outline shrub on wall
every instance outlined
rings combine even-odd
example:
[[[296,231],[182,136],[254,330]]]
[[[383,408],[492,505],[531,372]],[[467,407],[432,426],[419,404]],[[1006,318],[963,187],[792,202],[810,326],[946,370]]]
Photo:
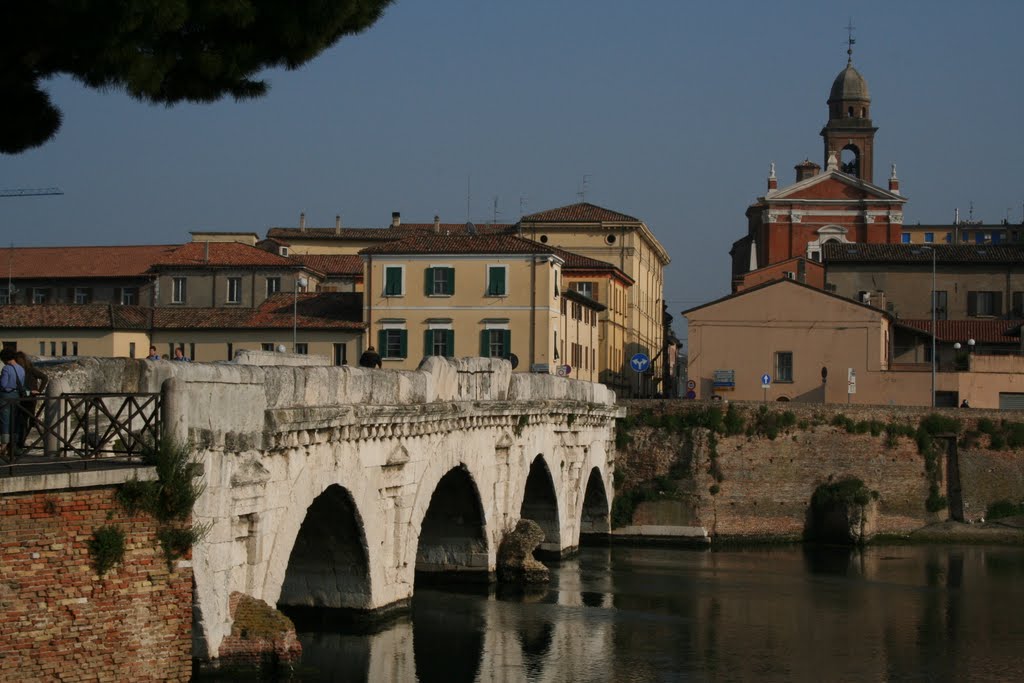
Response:
[[[117,526],[108,525],[97,528],[94,532],[88,544],[89,553],[98,575],[103,575],[123,560],[125,552],[125,532]]]

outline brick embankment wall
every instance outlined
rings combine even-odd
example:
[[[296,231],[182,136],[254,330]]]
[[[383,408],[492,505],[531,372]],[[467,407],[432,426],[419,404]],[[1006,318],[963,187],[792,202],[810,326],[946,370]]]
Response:
[[[187,561],[170,570],[156,537],[156,525],[150,518],[126,516],[114,499],[115,486],[0,494],[0,681],[188,681],[191,673],[192,570]],[[125,559],[100,578],[93,567],[87,546],[96,528],[115,524],[126,532]]]
[[[830,423],[837,414],[856,421],[900,422],[915,426],[932,411],[962,420],[961,434],[976,430],[978,418],[1024,420],[1024,416],[996,411],[936,410],[882,406],[775,404],[766,406],[772,411],[792,411],[801,426],[793,426],[773,439],[758,435],[717,436],[716,461],[723,480],[717,483],[710,473],[711,455],[706,430],[694,430],[693,445],[686,447],[682,435],[639,425],[630,427],[631,443],[616,454],[617,492],[669,474],[673,466],[685,474],[670,504],[640,503],[633,516],[634,524],[689,524],[702,526],[719,538],[799,539],[803,534],[809,503],[815,487],[830,480],[856,476],[879,495],[879,533],[906,533],[948,517],[948,509],[930,514],[925,506],[931,480],[914,438],[901,437],[890,448],[885,435],[853,434]],[[958,449],[965,516],[969,520],[982,516],[988,504],[1001,499],[1024,500],[1024,450],[988,450],[988,436],[980,435],[973,446]],[[689,401],[632,401],[621,402],[634,417],[647,410],[659,416],[706,408],[708,404]],[[748,422],[761,404],[736,404]],[[946,495],[946,457],[940,458],[940,493]]]

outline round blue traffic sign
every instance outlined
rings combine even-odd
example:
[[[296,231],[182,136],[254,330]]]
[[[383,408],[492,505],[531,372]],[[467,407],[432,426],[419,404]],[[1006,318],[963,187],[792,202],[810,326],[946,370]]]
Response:
[[[643,353],[635,353],[630,360],[630,365],[633,370],[639,373],[645,372],[650,366],[651,362],[649,357]]]
[[[771,382],[771,378],[769,374],[766,373],[762,375],[761,380],[762,385],[770,385]]]

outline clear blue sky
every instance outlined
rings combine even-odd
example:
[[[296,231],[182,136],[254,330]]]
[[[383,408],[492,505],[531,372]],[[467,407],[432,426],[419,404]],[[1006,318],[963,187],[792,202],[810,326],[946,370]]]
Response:
[[[820,129],[827,119],[826,99],[833,79],[846,64],[846,25],[854,8],[855,64],[869,83],[877,127],[875,177],[884,181],[893,162],[908,198],[907,222],[947,222],[973,200],[976,219],[1021,222],[1024,197],[1024,142],[1021,40],[1024,1],[817,2],[573,1],[399,0],[371,30],[341,42],[298,72],[268,71],[271,93],[261,100],[161,108],[134,102],[119,92],[93,92],[62,78],[49,89],[66,116],[62,132],[46,146],[19,156],[0,156],[0,188],[60,186],[65,196],[0,200],[1,241],[18,245],[169,243],[186,241],[191,229],[242,230],[263,234],[268,226],[295,225],[302,210],[312,225],[332,226],[338,212],[347,226],[384,226],[395,209],[408,221],[464,221],[467,213],[467,177],[472,177],[471,219],[490,221],[497,196],[500,222],[519,218],[521,199],[527,213],[573,203],[587,175],[587,200],[644,219],[672,255],[665,291],[672,315],[729,291],[729,246],[745,232],[744,209],[764,191],[769,162],[775,161],[783,184],[792,182],[792,166],[806,157],[822,164]]]

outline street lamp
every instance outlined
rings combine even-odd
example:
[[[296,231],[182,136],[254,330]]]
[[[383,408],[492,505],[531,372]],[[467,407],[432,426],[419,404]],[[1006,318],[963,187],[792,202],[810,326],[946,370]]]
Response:
[[[922,246],[921,248],[931,253],[932,267],[932,278],[930,302],[931,308],[931,325],[930,329],[932,337],[931,342],[931,407],[934,408],[936,404],[936,294],[936,252],[934,248],[930,246]]]
[[[304,289],[308,286],[308,279],[300,277],[296,279],[293,289],[294,294],[293,299],[293,341],[292,352],[297,353],[297,304],[298,292],[300,287]]]

